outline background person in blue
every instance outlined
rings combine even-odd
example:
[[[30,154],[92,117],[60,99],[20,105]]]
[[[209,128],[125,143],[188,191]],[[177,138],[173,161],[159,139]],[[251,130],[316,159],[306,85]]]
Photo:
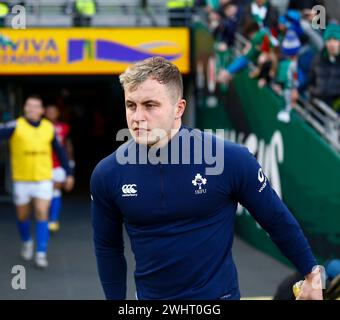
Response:
[[[299,299],[322,299],[322,289],[314,284],[321,280],[320,268],[314,268],[317,263],[298,223],[271,187],[254,157],[244,147],[213,137],[214,144],[222,143],[224,168],[222,174],[206,175],[205,170],[210,164],[191,161],[197,151],[190,142],[190,163],[151,163],[121,164],[118,155],[145,151],[159,153],[174,150],[174,143],[180,135],[185,139],[189,134],[194,138],[189,141],[206,143],[212,135],[183,127],[181,121],[186,105],[183,95],[182,77],[176,66],[160,57],[154,57],[135,64],[119,77],[125,92],[126,118],[132,138],[97,165],[91,177],[92,221],[94,233],[94,242],[99,276],[107,299],[126,299],[126,266],[122,230],[123,223],[130,238],[136,262],[135,279],[138,299],[240,299],[237,272],[232,256],[233,229],[238,202],[245,206],[256,220],[268,233],[274,242],[305,278]]]

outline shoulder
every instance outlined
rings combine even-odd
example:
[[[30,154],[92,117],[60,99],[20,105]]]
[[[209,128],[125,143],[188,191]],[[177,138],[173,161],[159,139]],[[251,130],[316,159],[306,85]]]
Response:
[[[323,63],[327,62],[327,58],[326,47],[323,47],[321,51],[316,54],[313,60],[313,66],[315,67],[319,67],[320,64],[325,64]]]
[[[255,159],[255,158],[252,153],[248,150],[248,148],[242,145],[228,141],[224,140],[224,154],[225,162],[234,166],[232,167],[241,167],[246,163]]]
[[[229,153],[234,155],[241,156],[249,153],[249,152],[248,148],[240,144],[235,143],[227,140],[224,140],[224,145],[225,151]]]
[[[68,123],[64,123],[63,121],[62,125],[65,132],[68,133],[70,130],[70,125]]]
[[[219,132],[214,133],[210,130],[203,131],[199,129],[194,129],[187,127],[183,127],[180,132],[185,135],[187,134],[191,138],[197,139],[201,141],[205,144],[211,143],[212,147],[216,147],[217,146],[223,148],[226,156],[233,156],[242,157],[246,156],[250,153],[247,148],[241,145],[224,139],[220,136],[225,134],[223,129],[221,133]]]
[[[243,167],[254,161],[255,159],[254,155],[250,152],[248,148],[242,145],[225,139],[215,134],[209,134],[212,135],[213,146],[217,153],[223,150],[223,154],[225,165],[234,168]],[[205,138],[207,135],[205,132]]]
[[[18,125],[17,124],[18,119],[13,120],[9,121],[8,121],[4,123],[0,123],[0,129],[16,129],[14,128]]]
[[[114,152],[100,161],[95,167],[92,173],[91,180],[91,184],[96,181],[103,180],[102,181],[106,179],[114,173],[116,165],[116,157],[115,152]]]
[[[50,128],[48,129],[52,129],[54,132],[54,126],[52,122],[47,119],[43,118],[41,121],[41,125]]]
[[[116,151],[111,154],[100,161],[96,166],[93,171],[91,178],[91,184],[97,181],[97,183],[100,179],[102,181],[113,179],[117,174],[119,172],[122,170],[122,167],[117,159],[117,154],[120,153],[125,153],[133,143],[131,140],[129,140],[118,148]]]
[[[57,122],[54,124],[55,126],[56,127],[62,128],[60,129],[64,131],[69,131],[70,129],[70,127],[68,123],[64,122]]]
[[[224,139],[224,129],[220,132],[213,133],[210,131],[202,131],[198,129],[193,129],[187,128],[190,133],[190,137],[194,137],[198,139],[203,141],[204,147],[208,152],[210,147],[212,152],[214,153],[221,155],[220,151],[223,151],[224,160],[230,164],[239,165],[248,160],[255,157],[249,152],[248,148],[244,146]]]
[[[224,150],[226,153],[226,155],[232,155],[243,156],[248,153],[249,153],[248,149],[242,145],[232,142],[228,140],[224,139],[224,130],[220,131],[222,132],[216,131],[216,133],[213,133],[209,131],[205,131],[203,132],[199,130],[196,131],[201,133],[202,136],[205,141],[210,140],[214,142],[216,144],[223,146]]]

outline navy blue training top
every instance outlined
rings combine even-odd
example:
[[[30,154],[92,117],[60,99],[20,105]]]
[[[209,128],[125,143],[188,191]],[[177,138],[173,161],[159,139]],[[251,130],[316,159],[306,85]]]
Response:
[[[100,279],[107,299],[126,299],[126,266],[122,230],[123,223],[131,240],[131,245],[136,261],[135,279],[138,299],[240,299],[237,274],[231,253],[236,212],[238,202],[244,206],[268,234],[281,251],[296,267],[301,274],[307,275],[317,263],[298,223],[271,187],[254,156],[245,147],[225,141],[207,133],[182,127],[180,131],[164,148],[172,151],[176,136],[194,136],[190,144],[190,150],[179,151],[179,155],[189,153],[190,161],[180,165],[172,163],[151,163],[121,164],[121,155],[137,153],[137,159],[142,150],[151,150],[143,146],[138,145],[132,140],[125,143],[112,154],[101,161],[96,167],[91,178],[92,218],[95,251]],[[222,144],[224,171],[217,175],[206,175],[205,168],[213,166],[202,158],[202,163],[193,162],[195,139],[204,145],[211,137],[215,147]],[[170,152],[161,159],[170,159]]]

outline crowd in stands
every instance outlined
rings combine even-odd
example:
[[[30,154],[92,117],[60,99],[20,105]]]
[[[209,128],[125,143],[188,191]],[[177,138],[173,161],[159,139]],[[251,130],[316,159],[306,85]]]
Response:
[[[231,61],[226,67],[219,71],[218,78],[220,83],[228,84],[232,80],[233,76],[251,64],[252,66],[249,76],[257,79],[259,88],[269,85],[278,93],[284,97],[285,107],[278,115],[278,119],[284,122],[290,122],[290,111],[296,104],[299,97],[310,98],[315,97],[323,101],[340,114],[340,26],[338,21],[325,18],[327,24],[323,27],[321,21],[323,17],[319,16],[319,11],[313,7],[317,5],[324,5],[320,1],[310,0],[300,1],[290,0],[284,13],[274,6],[274,1],[266,0],[208,0],[195,2],[205,11],[207,21],[216,41],[216,49],[227,52],[234,44],[236,31],[240,33],[249,40],[242,54]]]
[[[205,16],[215,40],[215,48],[219,58],[220,69],[217,80],[226,88],[234,75],[251,65],[250,77],[257,79],[259,88],[268,85],[284,97],[285,107],[278,115],[278,119],[288,123],[290,119],[290,113],[300,96],[309,100],[314,97],[323,101],[336,112],[340,115],[340,26],[338,21],[325,18],[328,24],[324,26],[320,23],[323,18],[314,7],[318,5],[325,5],[322,0],[285,0],[287,6],[283,9],[276,6],[280,1],[268,0],[167,0],[165,4],[169,15],[169,26],[176,26],[190,25],[190,20],[195,9],[205,12]],[[90,26],[92,18],[98,11],[98,4],[96,0],[65,0],[64,13],[72,15],[74,26]],[[249,40],[241,55],[230,61],[231,51],[235,42],[235,36],[237,31]],[[4,23],[4,19],[13,4],[25,4],[25,1],[10,1],[0,0],[0,28]],[[156,21],[148,10],[149,2],[145,0],[135,1],[150,18],[151,25],[156,26]]]

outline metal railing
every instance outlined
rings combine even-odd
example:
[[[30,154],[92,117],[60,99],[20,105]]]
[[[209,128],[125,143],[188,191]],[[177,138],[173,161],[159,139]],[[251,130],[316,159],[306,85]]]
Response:
[[[168,16],[166,6],[166,2],[161,0],[149,0],[147,8],[142,8],[140,0],[97,0],[97,11],[92,19],[91,26],[132,26],[139,25],[146,26],[151,25],[164,26],[168,26]],[[74,12],[72,10],[74,1],[60,0],[27,0],[23,2],[26,10],[26,23],[27,27],[69,27],[73,25],[73,16]],[[17,4],[21,1],[9,1],[10,6]],[[8,24],[13,17],[10,13],[7,18]]]
[[[328,105],[324,102],[320,100],[315,98],[307,99],[300,97],[296,106],[295,109],[303,119],[321,135],[336,151],[340,152],[340,116]],[[235,55],[241,55],[245,46],[249,45],[249,41],[241,34],[237,33],[235,40],[235,45],[233,49]],[[250,70],[256,67],[252,64],[250,64]]]
[[[340,116],[335,112],[324,102],[320,100],[315,98],[308,100],[301,98],[299,100],[300,104],[297,109],[300,115],[326,140],[333,146],[333,148],[340,152]],[[301,105],[303,106],[301,109]]]

